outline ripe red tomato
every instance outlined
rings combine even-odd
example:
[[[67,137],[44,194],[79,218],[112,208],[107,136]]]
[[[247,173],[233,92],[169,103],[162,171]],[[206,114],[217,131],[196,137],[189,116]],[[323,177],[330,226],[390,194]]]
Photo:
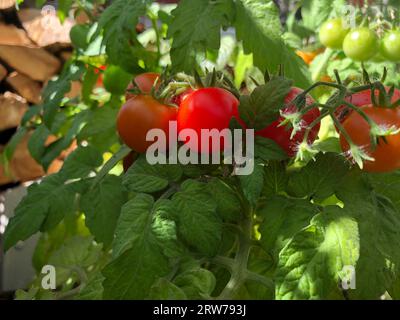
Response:
[[[168,106],[158,101],[149,95],[137,95],[137,96],[127,101],[121,108],[117,117],[117,126],[118,132],[124,143],[134,150],[140,153],[144,153],[153,142],[145,140],[148,131],[155,128],[163,130],[168,138],[169,128],[169,121],[173,121],[176,120],[177,108]]]
[[[293,139],[290,139],[292,131],[292,129],[287,129],[287,127],[278,125],[284,120],[281,116],[280,118],[262,130],[255,132],[255,134],[273,140],[285,150],[290,157],[294,156],[297,151],[298,144],[302,142],[308,125],[310,125],[314,120],[320,116],[320,112],[318,108],[313,108],[303,116],[302,120],[303,128],[294,135]],[[293,87],[283,102],[288,106],[283,109],[283,113],[293,113],[297,111],[296,106],[292,105],[288,105],[303,91],[300,88]],[[310,132],[308,138],[308,143],[313,143],[317,137],[320,129],[320,123],[319,125],[314,126]],[[314,101],[309,94],[306,98],[306,105],[311,105]]]
[[[346,101],[352,104],[357,107],[365,106],[368,105],[372,105],[371,96],[371,90],[367,88],[367,90],[352,94],[352,95],[345,98]],[[342,122],[347,118],[352,111],[344,105],[336,108],[335,114],[339,121]],[[391,102],[393,103],[400,99],[400,90],[395,89]],[[376,89],[375,95],[377,102],[379,98],[379,91]],[[389,92],[390,88],[386,86],[386,92]]]
[[[206,153],[210,153],[223,150],[226,142],[229,142],[224,135],[220,140],[220,148],[212,144],[212,138],[209,139],[209,147],[207,148],[206,143],[201,140],[201,129],[216,129],[220,132],[228,127],[232,117],[239,119],[239,115],[238,108],[239,102],[233,94],[226,90],[221,88],[210,87],[199,89],[191,93],[184,99],[180,105],[177,118],[178,124],[178,133],[180,138],[185,140],[185,142],[192,151]],[[197,135],[197,142],[183,136],[182,129],[193,129]]]
[[[160,73],[148,72],[148,73],[144,73],[139,75],[134,78],[134,84],[132,81],[128,86],[126,90],[127,90],[125,97],[127,102],[131,98],[135,97],[135,94],[127,91],[130,90],[136,87],[137,88],[143,93],[145,94],[149,94],[150,93],[152,88],[156,81],[160,76]],[[156,89],[158,86],[158,84],[156,84]]]
[[[343,123],[344,128],[350,137],[354,144],[362,148],[367,154],[375,159],[375,161],[364,161],[364,170],[368,172],[389,172],[400,168],[400,134],[391,135],[386,137],[386,143],[383,139],[379,139],[379,145],[373,150],[371,146],[370,131],[370,126],[364,118],[356,112],[352,112]],[[376,124],[389,127],[393,126],[400,127],[400,108],[390,109],[381,107],[377,107],[370,105],[360,107],[360,109],[366,113]],[[341,133],[340,138],[341,147],[344,152],[349,152],[350,146],[342,134]]]

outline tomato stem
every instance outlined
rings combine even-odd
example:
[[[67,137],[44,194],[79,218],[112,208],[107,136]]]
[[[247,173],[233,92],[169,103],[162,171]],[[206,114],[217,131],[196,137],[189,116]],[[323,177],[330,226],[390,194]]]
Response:
[[[91,190],[107,175],[109,171],[113,169],[117,164],[120,161],[131,152],[131,150],[128,146],[124,145],[122,145],[119,151],[112,156],[104,165],[100,171],[99,171],[90,188]]]
[[[160,34],[157,23],[158,23],[158,21],[156,17],[152,17],[151,20],[152,26],[155,31],[156,38],[157,56],[157,64],[158,66],[161,58],[161,45]]]
[[[313,120],[307,128],[304,135],[303,142],[306,142],[307,144],[308,138],[308,137],[310,133],[313,128],[314,127],[319,123],[320,123],[322,119],[326,117],[329,113],[329,111],[326,111],[322,113],[317,118]]]
[[[350,103],[346,101],[344,101],[344,104],[350,108],[355,111],[367,121],[371,128],[377,125],[373,120],[371,120],[364,111]]]
[[[234,298],[236,293],[240,287],[248,277],[248,272],[247,268],[251,245],[252,223],[252,219],[246,216],[241,223],[243,232],[239,234],[239,239],[238,250],[234,260],[231,267],[231,277],[229,281],[226,286],[221,293],[216,299],[219,300],[225,300]]]
[[[349,144],[350,145],[354,145],[353,141],[352,140],[345,129],[344,128],[340,122],[336,117],[332,111],[331,110],[330,115],[334,123],[338,129],[341,134],[343,134],[343,135]]]

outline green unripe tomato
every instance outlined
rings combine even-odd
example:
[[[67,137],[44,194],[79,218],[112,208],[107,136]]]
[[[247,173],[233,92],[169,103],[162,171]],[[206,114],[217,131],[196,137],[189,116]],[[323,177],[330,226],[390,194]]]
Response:
[[[321,27],[319,33],[319,38],[321,43],[325,46],[332,49],[341,49],[342,47],[343,41],[349,31],[350,30],[343,26],[343,22],[341,18],[334,18],[336,19],[331,19],[325,22]]]
[[[86,49],[88,45],[88,41],[87,37],[90,30],[90,25],[85,25],[80,24],[73,26],[70,31],[70,38],[72,43],[76,48],[85,49]]]
[[[377,54],[378,50],[378,40],[377,36],[375,32],[366,27],[361,27],[352,30],[345,38],[343,44],[343,49],[347,57],[348,57],[356,61],[366,61],[372,58]]]
[[[398,30],[395,30],[388,32],[384,37],[382,41],[381,48],[381,52],[384,57],[391,61],[396,62],[400,61],[400,31]]]
[[[113,65],[109,65],[104,72],[103,77],[103,84],[105,89],[109,92],[113,94],[120,95],[124,94],[126,89],[128,85],[132,80],[133,76],[118,66]]]

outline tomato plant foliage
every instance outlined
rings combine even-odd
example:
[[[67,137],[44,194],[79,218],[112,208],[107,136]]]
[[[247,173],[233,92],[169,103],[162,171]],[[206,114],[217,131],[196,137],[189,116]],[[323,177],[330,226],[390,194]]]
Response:
[[[34,265],[38,273],[29,290],[16,292],[19,299],[344,299],[377,299],[387,292],[396,298],[400,289],[400,172],[368,173],[351,164],[341,153],[339,139],[335,134],[325,139],[321,138],[312,146],[298,143],[300,157],[292,158],[272,140],[259,136],[255,138],[254,169],[250,175],[231,175],[235,165],[173,164],[149,164],[144,154],[135,154],[133,163],[123,172],[121,162],[131,151],[119,138],[116,126],[117,113],[125,102],[124,93],[108,92],[97,85],[102,65],[116,65],[134,76],[143,71],[160,72],[164,68],[189,78],[194,70],[203,72],[202,60],[215,64],[222,42],[221,29],[234,27],[239,45],[234,51],[243,58],[252,53],[253,65],[263,72],[284,64],[287,78],[272,76],[253,90],[240,94],[239,116],[247,128],[258,130],[264,128],[280,117],[286,96],[295,85],[305,90],[310,84],[310,76],[305,64],[283,40],[279,12],[273,1],[259,0],[184,0],[174,9],[155,6],[148,0],[116,0],[90,23],[91,37],[87,47],[77,47],[58,78],[50,82],[44,93],[43,102],[27,111],[20,131],[36,128],[28,144],[32,155],[46,168],[66,149],[71,149],[61,170],[30,186],[27,194],[19,204],[5,231],[4,242],[5,251],[40,231],[40,238],[34,256]],[[57,290],[51,292],[41,289],[41,268],[47,264],[55,265],[57,272]],[[356,286],[346,291],[341,283],[346,280],[346,267],[355,268]],[[153,22],[151,32],[137,33],[134,27],[143,15]],[[83,89],[77,97],[65,97],[73,81],[80,81]],[[308,111],[300,89],[296,112]],[[311,27],[312,22],[305,19],[306,25]],[[49,144],[49,136],[57,137]],[[325,115],[324,104],[320,114]]]

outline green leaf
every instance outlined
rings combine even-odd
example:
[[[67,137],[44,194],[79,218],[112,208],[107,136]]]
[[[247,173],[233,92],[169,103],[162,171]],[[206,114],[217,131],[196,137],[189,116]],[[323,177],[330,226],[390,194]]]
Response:
[[[330,137],[324,140],[320,140],[315,143],[314,142],[313,148],[315,148],[315,149],[325,153],[327,152],[334,153],[340,153],[342,152],[339,139],[335,137]]]
[[[149,195],[143,194],[139,194],[124,205],[117,227],[113,253],[116,258],[111,264],[107,266],[104,272],[106,279],[104,283],[105,292],[105,296],[121,299],[142,299],[148,295],[151,287],[155,279],[164,275],[169,269],[166,253],[171,249],[176,239],[175,226],[173,222],[163,217],[163,202],[155,204],[153,198]],[[124,278],[117,278],[121,274],[125,274]],[[129,272],[134,268],[136,272]],[[121,285],[124,292],[119,289]]]
[[[258,230],[261,234],[261,245],[266,251],[276,256],[279,252],[286,244],[290,240],[300,231],[304,228],[308,226],[313,216],[314,216],[319,212],[317,208],[308,201],[295,199],[289,200],[288,198],[281,196],[278,196],[268,199],[263,207],[257,211],[257,214],[261,216],[263,220]]]
[[[217,213],[226,221],[236,221],[240,218],[242,210],[240,200],[235,192],[231,187],[221,180],[217,178],[213,178],[208,184],[210,191],[211,195],[214,199],[217,205]]]
[[[71,82],[74,81],[79,80],[85,69],[83,63],[78,63],[76,64],[71,64],[67,65],[57,80],[50,81],[42,94],[42,104],[44,112],[44,122],[47,127],[51,129],[58,110],[64,98],[65,94],[69,92],[71,88]]]
[[[241,86],[246,77],[247,70],[254,66],[253,65],[253,58],[251,54],[244,54],[242,46],[240,46],[238,50],[240,50],[239,51],[236,58],[234,73],[235,72],[234,82],[236,89],[240,89]]]
[[[39,273],[44,265],[46,265],[48,261],[50,256],[57,250],[61,247],[65,240],[73,236],[79,235],[85,237],[90,236],[90,232],[86,227],[84,223],[84,216],[75,212],[67,214],[61,222],[54,228],[44,233],[41,233],[33,254],[32,261],[34,267],[37,273]]]
[[[80,278],[81,283],[83,281],[81,272],[87,268],[97,263],[102,253],[102,246],[95,243],[94,244],[93,237],[74,236],[66,240],[61,247],[50,256],[48,263],[56,268],[57,277],[56,278],[57,285],[60,285],[64,283],[70,278]]]
[[[44,124],[43,124],[36,129],[29,140],[28,147],[34,158],[36,160],[47,170],[53,161],[60,155],[62,151],[68,148],[72,143],[81,128],[82,124],[86,119],[87,114],[85,112],[81,112],[74,117],[66,133],[60,138],[50,144],[46,146],[46,141],[50,134],[50,132]]]
[[[101,246],[95,244],[92,237],[75,236],[66,240],[62,246],[58,250],[53,253],[49,259],[49,264],[58,267],[69,269],[72,267],[78,267],[85,268],[90,266],[97,262],[100,256],[101,252]]]
[[[77,300],[101,300],[103,295],[103,287],[102,283],[105,279],[103,275],[99,272],[97,272],[96,274],[89,279],[85,286],[81,289],[79,293],[75,298]]]
[[[256,87],[250,96],[240,96],[240,106],[239,110],[241,119],[246,123],[249,128],[254,128],[255,130],[259,130],[263,129],[275,121],[279,116],[279,111],[284,105],[285,98],[291,89],[292,81],[279,77],[275,77],[266,84]]]
[[[41,125],[35,129],[33,132],[28,142],[28,148],[30,153],[35,160],[39,163],[40,163],[42,157],[45,151],[45,144],[47,139],[51,133],[48,128],[44,125]]]
[[[112,242],[114,233],[123,203],[126,201],[126,195],[122,185],[122,178],[112,175],[107,175],[100,183],[96,184],[93,188],[89,188],[86,192],[81,195],[80,202],[80,206],[86,217],[85,223],[91,232],[95,237],[96,241],[104,243],[106,247]]]
[[[232,0],[205,1],[201,0],[182,0],[176,9],[172,11],[173,21],[168,30],[168,37],[173,39],[171,51],[172,68],[177,71],[192,72],[196,65],[196,52],[203,52],[207,49],[211,50],[213,49],[218,50],[220,46],[220,38],[221,28],[227,25],[232,18],[233,12]]]
[[[400,278],[397,278],[396,280],[391,287],[391,288],[388,289],[388,293],[389,293],[391,298],[394,300],[400,300]]]
[[[18,127],[18,128],[16,132],[8,142],[7,144],[0,154],[0,164],[7,165],[12,158],[15,151],[18,145],[23,139],[26,136],[27,130],[25,127],[22,126]]]
[[[217,215],[216,210],[217,205],[208,192],[207,185],[202,183],[191,180],[187,180],[182,186],[181,191],[175,194],[172,199],[175,210],[175,218],[177,222],[178,232],[189,245],[195,248],[201,253],[208,256],[213,256],[217,253],[222,236],[222,225],[220,217]]]
[[[286,172],[286,167],[284,163],[273,161],[275,162],[269,162],[264,171],[264,184],[263,193],[266,195],[272,195],[277,194],[285,190],[286,190],[288,182],[288,176]]]
[[[66,214],[75,210],[74,204],[75,198],[74,184],[64,184],[64,180],[58,175],[52,175],[43,179],[42,183],[31,185],[28,189],[28,193],[19,204],[15,210],[15,215],[11,218],[4,235],[4,242],[5,250],[7,250],[21,240],[25,240],[40,230],[48,230],[56,226]]]
[[[147,297],[155,280],[166,275],[170,269],[167,257],[165,256],[163,247],[165,236],[160,238],[160,229],[155,222],[153,209],[154,199],[149,195],[143,194],[139,194],[124,206],[118,225],[115,245],[118,256],[102,271],[106,279],[103,284],[104,288],[104,299],[143,299]],[[169,229],[165,233],[170,234]]]
[[[336,193],[338,198],[343,201],[344,205],[358,223],[360,235],[360,258],[357,264],[356,271],[357,286],[355,290],[349,290],[348,294],[351,299],[378,299],[388,289],[392,286],[395,276],[399,272],[400,260],[400,254],[397,248],[400,246],[400,214],[398,208],[393,206],[389,199],[376,193],[368,180],[357,172],[348,175],[341,185],[337,187]]]
[[[346,5],[346,1],[342,0],[303,0],[301,9],[303,20],[303,25],[310,30],[314,32],[318,30],[322,23],[324,23],[331,15],[335,8],[339,5],[342,7]]]
[[[150,291],[149,298],[149,299],[154,300],[186,300],[187,298],[183,290],[176,286],[176,285],[165,279],[161,278],[152,286]]]
[[[310,225],[295,235],[293,239],[286,245],[279,255],[279,262],[275,277],[276,287],[276,299],[325,299],[333,292],[337,291],[340,277],[345,266],[355,266],[359,257],[359,238],[357,222],[349,216],[345,210],[335,206],[324,208],[324,212],[316,216],[312,221]]]
[[[243,286],[239,296],[237,297],[238,299],[261,300],[273,300],[275,295],[275,288],[274,283],[272,279],[274,267],[274,262],[270,255],[265,252],[262,248],[258,247],[253,247],[250,252],[248,264],[248,270],[256,274],[260,277],[257,279],[248,279]]]
[[[216,284],[216,280],[214,275],[211,271],[201,268],[198,269],[190,270],[179,275],[174,279],[174,284],[183,290],[186,296],[190,299],[203,299],[210,296],[214,289]]]
[[[154,203],[154,199],[149,195],[145,194],[138,194],[131,200],[126,203],[122,208],[115,234],[115,239],[113,245],[113,256],[117,257],[127,249],[129,249],[132,243],[142,236],[142,233],[147,229],[151,230],[154,237],[163,245],[164,249],[172,246],[176,239],[175,223],[165,217],[165,202],[160,200],[157,204]]]
[[[60,174],[64,176],[66,179],[70,179],[81,178],[85,177],[95,169],[101,165],[103,161],[101,153],[96,149],[90,146],[84,147],[80,146],[67,157],[61,170]]]
[[[239,180],[245,197],[249,202],[251,206],[255,207],[260,196],[262,192],[264,183],[264,167],[260,164],[256,162],[252,174],[248,175],[243,175],[239,176]]]
[[[259,136],[255,136],[255,157],[261,159],[263,162],[267,162],[271,160],[274,160],[278,161],[282,160],[286,160],[288,157],[287,153],[274,141],[270,139]]]
[[[252,53],[253,55],[254,65],[260,68],[264,73],[267,68],[271,72],[276,70],[280,64],[284,65],[287,77],[294,80],[295,85],[304,88],[309,86],[310,82],[308,70],[304,62],[289,48],[285,44],[281,37],[282,31],[279,14],[279,10],[273,1],[265,0],[239,0],[235,1],[236,7],[236,19],[234,25],[236,29],[237,38],[243,42],[243,46],[245,54]]]
[[[88,68],[82,79],[82,99],[84,103],[88,105],[92,105],[93,104],[93,100],[91,99],[91,95],[94,88],[98,79],[100,74],[95,72],[95,68],[91,66],[88,66]],[[107,109],[109,108],[104,108]]]
[[[118,137],[116,129],[116,118],[119,110],[106,105],[103,107],[98,107],[89,111],[87,118],[89,120],[79,133],[78,136],[78,141],[86,140],[92,145],[101,151],[106,151],[112,145],[118,141]]]
[[[369,174],[367,178],[376,191],[378,193],[383,195],[387,197],[392,201],[396,208],[399,208],[400,204],[400,171],[397,171],[389,173]]]
[[[138,192],[151,193],[165,189],[169,183],[178,181],[182,174],[182,168],[178,165],[172,165],[168,164],[164,165],[159,164],[153,165],[148,163],[144,155],[136,160],[126,173],[123,179],[123,184],[128,190]]]
[[[137,73],[142,69],[138,66],[139,58],[150,57],[151,53],[143,48],[137,40],[135,27],[138,22],[139,17],[145,16],[147,6],[152,2],[149,0],[116,0],[103,12],[99,20],[98,31],[103,30],[104,34],[103,42],[105,45],[109,60],[113,64],[118,65],[130,72]],[[139,53],[143,54],[141,57]]]
[[[87,116],[86,112],[81,112],[73,117],[71,125],[68,129],[66,133],[59,139],[47,146],[41,158],[40,164],[41,163],[46,170],[55,159],[60,155],[62,151],[70,147],[76,137],[84,122]]]
[[[39,288],[30,288],[29,291],[25,291],[21,289],[16,290],[15,295],[15,300],[34,300],[39,290]]]
[[[325,154],[321,154],[317,155],[316,160],[309,163],[299,171],[294,173],[290,178],[289,183],[289,187],[290,193],[298,197],[309,197],[322,200],[327,198],[333,194],[336,188],[341,182],[343,178],[349,170],[348,164],[344,161],[342,156],[334,153],[329,153]]]

